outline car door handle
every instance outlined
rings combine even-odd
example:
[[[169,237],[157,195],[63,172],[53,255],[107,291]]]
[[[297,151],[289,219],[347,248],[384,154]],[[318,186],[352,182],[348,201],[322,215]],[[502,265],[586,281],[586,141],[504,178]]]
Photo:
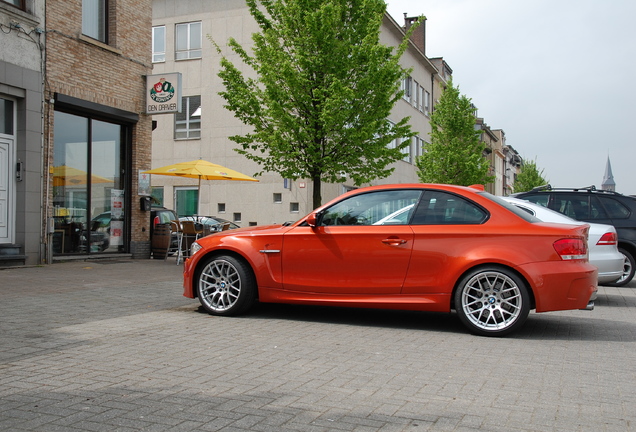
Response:
[[[398,246],[407,243],[407,240],[396,238],[388,238],[383,240],[382,241],[382,242],[388,245],[393,246]]]

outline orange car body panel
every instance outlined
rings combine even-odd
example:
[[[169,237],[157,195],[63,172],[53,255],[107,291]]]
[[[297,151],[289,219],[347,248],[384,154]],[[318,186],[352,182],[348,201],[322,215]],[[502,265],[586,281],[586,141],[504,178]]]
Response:
[[[259,302],[269,302],[431,311],[451,311],[453,290],[461,276],[474,267],[482,265],[500,265],[512,269],[527,281],[538,312],[585,308],[596,289],[596,268],[585,259],[563,260],[550,245],[558,239],[568,237],[585,238],[587,226],[564,225],[544,223],[530,223],[481,195],[474,189],[440,185],[413,184],[381,186],[366,189],[426,188],[457,193],[486,208],[490,216],[484,223],[477,225],[401,225],[327,226],[311,227],[303,224],[304,219],[290,226],[279,225],[248,228],[215,234],[197,241],[203,249],[187,260],[184,269],[184,296],[194,299],[197,268],[210,253],[232,253],[242,256],[253,269],[257,281]],[[341,200],[342,196],[319,208],[315,213]]]

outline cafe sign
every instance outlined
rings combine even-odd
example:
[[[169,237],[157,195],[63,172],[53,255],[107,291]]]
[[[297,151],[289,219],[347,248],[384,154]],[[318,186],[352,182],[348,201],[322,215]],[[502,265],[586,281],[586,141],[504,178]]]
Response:
[[[146,76],[146,114],[169,114],[181,112],[181,73],[170,73]]]

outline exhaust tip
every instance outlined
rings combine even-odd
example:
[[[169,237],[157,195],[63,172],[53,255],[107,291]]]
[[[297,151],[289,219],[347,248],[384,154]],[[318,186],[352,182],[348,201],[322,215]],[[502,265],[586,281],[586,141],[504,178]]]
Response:
[[[590,311],[594,310],[595,305],[594,301],[590,301],[587,305],[585,309],[581,309],[584,310]]]

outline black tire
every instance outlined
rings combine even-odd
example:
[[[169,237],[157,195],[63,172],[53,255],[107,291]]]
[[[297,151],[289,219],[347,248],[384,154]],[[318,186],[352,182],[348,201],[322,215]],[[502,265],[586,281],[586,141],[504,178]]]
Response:
[[[620,279],[614,282],[606,284],[607,286],[620,287],[624,286],[630,282],[633,278],[636,270],[636,263],[632,254],[626,250],[619,247],[618,251],[624,255],[625,259],[623,274]]]
[[[196,289],[199,300],[204,309],[212,315],[227,316],[234,316],[245,312],[252,306],[255,300],[257,289],[255,277],[249,265],[242,260],[228,255],[221,255],[208,258],[203,264],[197,274],[196,281]]]
[[[528,316],[530,308],[530,298],[526,284],[514,272],[502,267],[493,266],[479,268],[471,271],[460,280],[454,295],[454,302],[456,311],[461,322],[474,334],[484,336],[503,336],[518,330],[525,322]]]

